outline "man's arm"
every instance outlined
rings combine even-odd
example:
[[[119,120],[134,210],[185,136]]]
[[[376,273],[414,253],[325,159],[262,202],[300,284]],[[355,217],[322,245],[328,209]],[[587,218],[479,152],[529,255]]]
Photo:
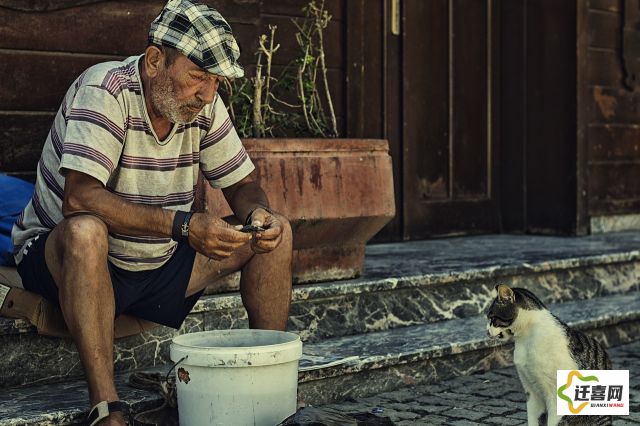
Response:
[[[91,214],[100,218],[107,226],[110,232],[134,236],[151,236],[170,237],[173,223],[174,211],[129,202],[107,190],[100,181],[82,172],[70,170],[66,174],[62,212],[65,217],[81,214]]]
[[[253,178],[251,174],[235,184],[221,190],[233,212],[240,222],[244,223],[250,213],[258,207],[269,207],[269,201],[264,191]]]
[[[91,214],[100,218],[107,226],[110,232],[118,233],[135,236],[152,236],[171,237],[175,212],[158,207],[152,207],[129,202],[105,189],[101,182],[83,173],[69,170],[66,177],[63,206],[63,215],[67,217],[79,214]],[[230,256],[237,249],[250,240],[251,236],[237,231],[220,219],[204,213],[195,213],[190,222],[189,243],[197,251],[211,258],[220,260]]]

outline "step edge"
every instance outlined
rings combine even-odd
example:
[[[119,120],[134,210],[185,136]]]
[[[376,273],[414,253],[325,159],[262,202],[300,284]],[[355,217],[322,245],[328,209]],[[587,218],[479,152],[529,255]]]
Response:
[[[513,341],[499,341],[486,337],[469,340],[448,345],[437,345],[427,348],[396,354],[387,354],[387,356],[372,356],[350,361],[327,369],[319,368],[301,372],[300,383],[351,374],[363,371],[369,371],[383,368],[428,360],[480,350],[513,345]],[[614,325],[640,320],[640,310],[620,315],[614,318],[576,321],[566,323],[571,327],[581,331],[598,329]],[[413,327],[427,328],[428,324]],[[319,372],[326,372],[330,372],[319,377]]]
[[[71,425],[82,424],[86,419],[87,410],[76,408],[70,408],[58,411],[55,415],[45,414],[35,414],[30,417],[24,417],[8,419],[0,419],[0,426],[26,426],[60,424],[67,424]],[[132,402],[128,402],[133,413],[136,414],[141,410],[152,404],[160,404],[164,399],[158,394],[149,392],[149,395],[143,399]]]
[[[519,265],[502,266],[498,265],[461,271],[451,271],[429,274],[418,274],[401,277],[393,277],[372,279],[362,278],[322,283],[305,284],[293,287],[292,302],[300,302],[312,299],[318,299],[374,291],[386,291],[413,288],[419,288],[465,281],[490,279],[516,275],[558,271],[575,269],[585,267],[610,265],[620,263],[634,263],[640,260],[640,250],[618,253],[569,258],[550,261],[545,261],[530,263],[526,262]],[[203,296],[195,305],[192,313],[213,311],[203,306],[213,299],[219,302],[217,309],[230,309],[242,307],[239,291],[225,294]]]
[[[393,366],[422,361],[434,358],[425,352],[416,357],[411,354],[407,354],[394,358],[396,362],[391,363],[385,362],[378,357],[371,357],[365,360],[359,365],[352,365],[344,364],[326,369],[312,370],[324,372],[322,376],[308,372],[299,372],[299,384],[336,377]],[[0,420],[0,426],[19,426],[50,422],[75,422],[83,420],[87,411],[77,408],[68,408],[60,411],[53,417],[49,414],[37,414],[4,420]],[[486,338],[475,341],[480,345],[471,342],[467,343],[468,350],[458,347],[456,351],[451,347],[447,348],[443,347],[438,356],[443,357],[465,353],[470,351],[488,349],[495,347],[510,346],[509,342],[500,342]],[[142,406],[161,403],[162,399],[159,395],[151,392],[143,398],[131,403],[134,413]],[[640,320],[640,312],[634,314],[632,320]],[[583,323],[583,328],[593,328]],[[117,374],[122,376],[131,372]],[[42,386],[54,386],[52,384]],[[345,370],[345,366],[350,367]],[[366,369],[369,365],[373,366]]]
[[[421,350],[386,357],[376,356],[359,359],[358,363],[354,362],[347,363],[336,366],[308,371],[300,371],[298,384],[356,373],[363,371],[369,371],[397,365],[401,365],[421,361],[495,347],[509,346],[513,342],[500,342],[487,337],[482,339],[474,339],[460,344],[445,346],[437,346]],[[32,424],[36,422],[67,421],[81,421],[85,412],[75,408],[60,411],[58,416],[54,419],[49,415],[36,414],[32,417],[24,417],[4,420],[0,420],[0,426],[16,426]],[[640,309],[608,318],[598,318],[593,320],[567,321],[568,325],[582,330],[595,329],[626,322],[640,320]],[[133,408],[146,404],[160,402],[162,397],[149,391],[148,397],[133,403]],[[448,321],[467,322],[479,316]],[[411,326],[415,328],[427,328],[434,323]],[[118,376],[126,376],[132,372],[117,373]],[[55,386],[55,384],[47,384],[38,386]],[[148,371],[151,369],[144,369],[141,371]],[[318,372],[324,373],[321,377]],[[24,423],[15,423],[20,420]],[[432,356],[437,352],[437,356]],[[382,331],[377,333],[386,333]]]
[[[353,280],[346,280],[323,283],[306,284],[293,287],[292,303],[334,297],[360,294],[374,291],[380,292],[416,288],[426,288],[438,285],[450,284],[463,281],[494,279],[503,277],[575,269],[583,267],[600,266],[622,263],[633,263],[640,260],[640,250],[610,254],[578,257],[532,263],[524,263],[520,265],[496,266],[451,272],[444,272],[433,274],[420,274],[398,277],[371,279],[362,278]],[[227,293],[202,296],[195,305],[190,314],[206,313],[230,309],[238,309],[243,307],[239,291]],[[5,329],[0,335],[6,335],[36,333],[36,328],[24,320],[0,317],[0,321],[6,324]]]

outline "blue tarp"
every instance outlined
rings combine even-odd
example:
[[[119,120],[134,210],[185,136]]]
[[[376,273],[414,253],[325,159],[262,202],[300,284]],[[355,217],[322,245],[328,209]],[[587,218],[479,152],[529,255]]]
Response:
[[[0,174],[0,265],[13,265],[12,246],[10,234],[13,224],[24,208],[28,203],[32,195],[34,187],[31,183],[20,179]]]

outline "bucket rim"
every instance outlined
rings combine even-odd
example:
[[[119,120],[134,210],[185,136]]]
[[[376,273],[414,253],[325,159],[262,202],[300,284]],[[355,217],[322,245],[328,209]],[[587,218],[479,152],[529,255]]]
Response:
[[[182,361],[186,365],[212,367],[253,367],[282,364],[297,361],[302,357],[303,345],[299,335],[293,333],[274,330],[235,329],[233,330],[211,330],[202,332],[188,333],[174,338],[170,346],[170,357],[172,361],[179,362],[185,355],[189,358]],[[286,333],[290,341],[266,345],[250,346],[197,346],[181,343],[180,340],[195,339],[205,334],[211,334],[216,332],[238,336],[254,334],[257,332],[269,332],[269,334],[277,334]]]
[[[294,345],[301,341],[300,337],[298,334],[290,332],[274,330],[252,329],[232,329],[228,330],[211,330],[182,334],[172,338],[172,344],[185,348],[209,350],[214,349],[222,351],[237,349],[245,349],[249,347],[253,349],[265,348],[272,349],[285,346]],[[257,331],[260,332],[267,332],[270,334],[284,334],[296,337],[289,341],[266,345],[244,346],[198,346],[186,344],[179,341],[180,339],[194,338],[200,335],[207,334],[214,332],[220,332],[234,334],[249,334]]]
[[[186,356],[188,358],[181,361],[186,365],[206,367],[255,367],[282,364],[299,361],[302,356],[302,341],[297,334],[274,330],[262,330],[258,332],[264,335],[265,331],[272,335],[286,333],[289,341],[265,345],[247,346],[197,346],[189,344],[191,339],[197,340],[206,338],[205,334],[211,335],[218,331],[218,336],[235,336],[236,338],[245,336],[256,335],[256,330],[236,329],[236,331],[224,330],[211,330],[202,332],[190,333],[182,335],[187,337],[176,336],[170,346],[169,356],[173,362],[177,362]],[[179,342],[186,339],[186,344]]]

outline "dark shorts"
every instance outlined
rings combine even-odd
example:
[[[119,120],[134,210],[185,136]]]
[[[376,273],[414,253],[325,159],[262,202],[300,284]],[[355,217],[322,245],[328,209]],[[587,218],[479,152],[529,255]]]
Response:
[[[201,295],[202,291],[189,297],[184,297],[191,274],[196,253],[187,243],[179,244],[177,249],[169,261],[159,268],[146,271],[128,271],[108,263],[115,299],[116,317],[122,313],[178,329]],[[45,254],[45,244],[49,234],[42,234],[23,248],[26,253],[17,268],[25,289],[41,295],[58,306],[58,288],[46,265]]]

